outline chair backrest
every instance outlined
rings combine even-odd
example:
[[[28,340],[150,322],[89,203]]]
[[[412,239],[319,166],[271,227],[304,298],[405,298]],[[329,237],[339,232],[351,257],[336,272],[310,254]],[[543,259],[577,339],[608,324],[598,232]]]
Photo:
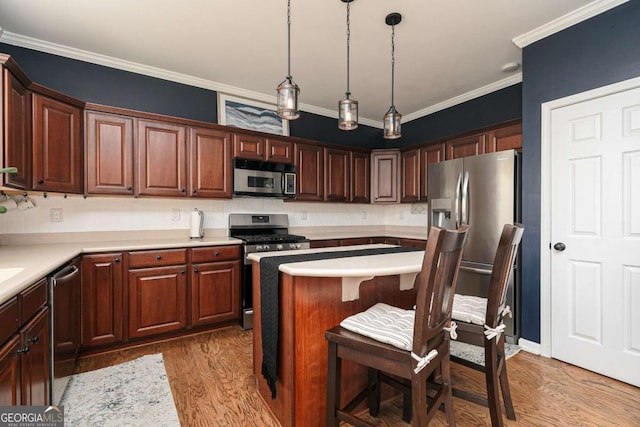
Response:
[[[416,310],[414,324],[413,351],[421,356],[427,348],[427,343],[442,332],[442,328],[449,324],[451,316],[453,297],[464,246],[469,226],[464,224],[457,230],[448,230],[438,227],[431,227],[428,237],[422,268],[416,279],[415,286],[417,290]]]
[[[501,322],[502,314],[506,304],[506,294],[510,278],[513,271],[514,262],[524,230],[524,225],[517,223],[512,224],[505,224],[500,238],[494,261],[489,287],[486,316],[485,324],[490,327],[495,328]]]

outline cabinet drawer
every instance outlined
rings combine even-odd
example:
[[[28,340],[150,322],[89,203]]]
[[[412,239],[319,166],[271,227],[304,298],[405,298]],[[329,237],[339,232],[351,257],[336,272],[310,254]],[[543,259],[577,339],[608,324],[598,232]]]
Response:
[[[0,346],[11,336],[16,333],[20,325],[19,320],[17,297],[12,298],[12,299],[0,306]]]
[[[19,294],[20,314],[20,323],[23,324],[27,322],[40,308],[46,304],[47,300],[47,284],[46,279],[43,278],[37,283]]]
[[[240,246],[232,246],[218,246],[214,247],[192,248],[192,263],[215,262],[220,261],[235,260],[240,258]]]
[[[171,265],[186,264],[187,260],[187,249],[173,249],[171,250],[161,250],[139,251],[129,253],[129,268],[133,268],[150,267]]]

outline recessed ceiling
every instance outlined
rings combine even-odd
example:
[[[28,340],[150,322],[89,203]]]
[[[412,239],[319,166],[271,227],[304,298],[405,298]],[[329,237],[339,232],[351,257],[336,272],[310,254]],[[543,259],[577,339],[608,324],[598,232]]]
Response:
[[[287,0],[281,0],[122,0],[100,1],[74,0],[3,0],[0,4],[0,41],[166,78],[265,101],[275,101],[275,88],[284,78],[287,68]],[[595,9],[594,3],[619,3],[623,1],[557,0],[457,0],[453,1],[431,0],[354,0],[351,4],[351,93],[359,102],[360,123],[378,126],[390,104],[391,68],[391,28],[384,22],[389,12],[401,12],[403,21],[396,27],[395,105],[407,120],[417,118],[430,108],[473,94],[518,83],[521,69],[504,73],[501,68],[509,62],[522,63],[521,50],[512,40],[576,10]],[[344,94],[346,86],[346,3],[340,0],[291,0],[291,69],[293,78],[300,87],[302,110],[337,117],[337,102]]]

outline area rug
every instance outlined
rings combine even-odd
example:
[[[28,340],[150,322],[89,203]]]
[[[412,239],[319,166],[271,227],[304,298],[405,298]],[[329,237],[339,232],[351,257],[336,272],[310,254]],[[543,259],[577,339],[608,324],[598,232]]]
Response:
[[[456,356],[480,365],[484,367],[484,349],[485,348],[451,340],[450,343],[450,352],[451,356]],[[505,343],[505,353],[506,359],[508,359],[519,352],[521,348],[515,344]]]
[[[74,375],[70,381],[61,403],[64,407],[65,426],[83,427],[90,426],[143,426],[166,427],[180,426],[179,420],[161,354],[152,354],[114,366]]]

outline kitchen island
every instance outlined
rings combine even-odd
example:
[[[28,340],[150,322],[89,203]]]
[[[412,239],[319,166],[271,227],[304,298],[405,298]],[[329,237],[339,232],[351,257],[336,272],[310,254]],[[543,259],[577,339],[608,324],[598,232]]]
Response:
[[[254,371],[257,381],[257,390],[273,414],[283,426],[323,426],[325,422],[325,409],[327,350],[324,331],[338,324],[348,316],[365,310],[379,301],[406,308],[412,307],[415,303],[414,279],[422,266],[424,251],[345,257],[321,260],[283,263],[279,267],[279,287],[276,396],[272,399],[272,392],[262,374],[263,359],[260,261],[262,257],[300,255],[327,252],[363,250],[393,247],[389,245],[378,244],[292,251],[284,253],[252,254],[248,257],[254,262],[253,275],[254,327],[253,341],[254,361]],[[343,367],[343,398],[346,402],[363,389],[367,378],[366,370],[359,366],[344,362]]]

